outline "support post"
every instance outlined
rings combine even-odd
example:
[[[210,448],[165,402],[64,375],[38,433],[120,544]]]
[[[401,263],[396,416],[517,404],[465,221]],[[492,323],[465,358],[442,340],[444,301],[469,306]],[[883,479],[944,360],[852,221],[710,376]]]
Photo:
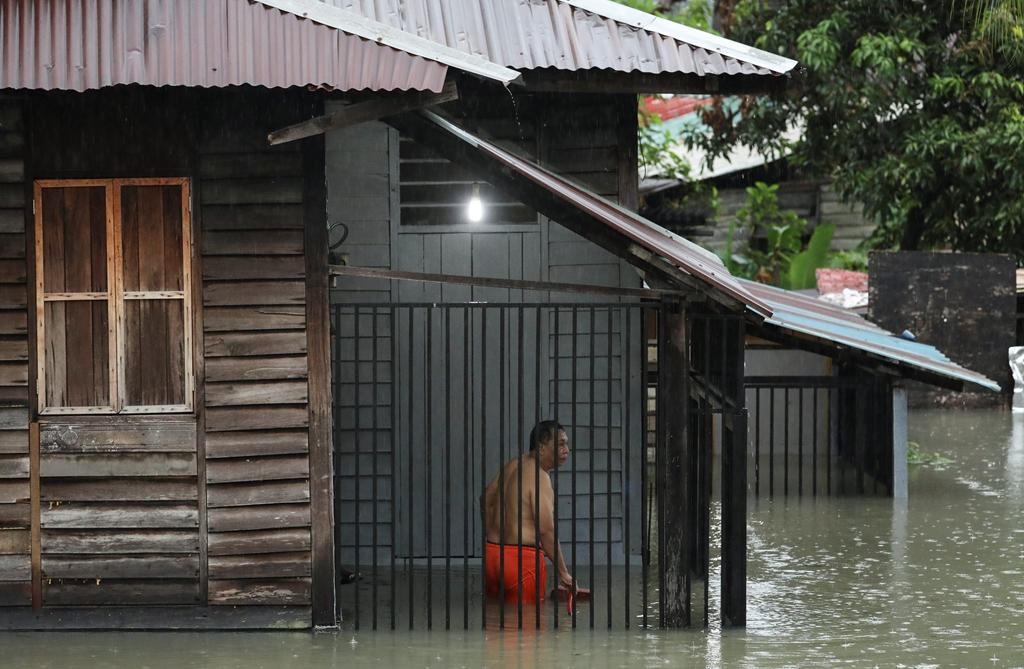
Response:
[[[907,391],[904,386],[894,385],[892,389],[892,475],[893,481],[892,494],[895,499],[908,499],[908,469],[907,465],[908,445],[908,414]]]
[[[687,312],[675,304],[665,310],[666,322],[662,332],[663,340],[660,353],[664,357],[658,361],[663,395],[659,400],[659,407],[664,413],[662,420],[664,456],[663,489],[664,498],[662,519],[664,543],[659,550],[659,560],[663,561],[665,591],[661,595],[665,626],[669,629],[690,626],[689,560],[695,535],[692,519],[691,496],[695,481],[690,480],[689,427],[689,366],[687,326]]]
[[[303,193],[306,319],[308,368],[309,452],[312,553],[312,620],[314,627],[337,627],[336,587],[334,555],[333,473],[332,460],[328,270],[328,247],[326,213],[325,148],[323,134],[304,140],[302,148],[304,183]]]
[[[736,350],[735,365],[727,370],[735,385],[735,409],[730,413],[723,415],[721,466],[721,526],[722,538],[721,561],[721,614],[723,627],[743,627],[746,621],[747,493],[747,414],[745,406],[744,365],[744,352],[745,342],[743,322],[738,322],[736,340],[723,342],[725,346],[733,345]]]

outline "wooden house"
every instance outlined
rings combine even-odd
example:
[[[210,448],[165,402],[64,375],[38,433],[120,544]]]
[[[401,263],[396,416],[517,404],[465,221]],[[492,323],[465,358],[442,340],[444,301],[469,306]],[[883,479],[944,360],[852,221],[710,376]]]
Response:
[[[342,619],[360,626],[468,626],[488,623],[481,595],[477,491],[499,462],[522,452],[530,424],[552,416],[566,425],[576,443],[571,468],[557,475],[560,536],[585,582],[607,584],[586,614],[590,623],[685,625],[707,617],[712,453],[721,457],[723,559],[720,616],[727,624],[743,624],[745,608],[746,435],[742,353],[747,325],[766,325],[773,309],[704,251],[636,216],[636,94],[647,91],[764,91],[783,85],[793,62],[600,0],[358,2],[345,0],[14,0],[0,4],[0,589],[0,628],[333,628]],[[474,196],[483,202],[482,222],[468,223],[460,212]],[[344,571],[363,574],[357,586],[340,585]]]

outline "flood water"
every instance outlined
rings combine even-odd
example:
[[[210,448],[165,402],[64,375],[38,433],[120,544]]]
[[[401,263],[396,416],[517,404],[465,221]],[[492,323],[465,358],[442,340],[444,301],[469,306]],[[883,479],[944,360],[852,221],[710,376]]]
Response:
[[[942,468],[911,466],[910,502],[881,499],[751,500],[748,627],[744,630],[719,630],[714,619],[709,631],[606,630],[409,632],[273,633],[0,633],[1,667],[212,667],[477,667],[485,664],[520,668],[541,666],[582,667],[700,666],[719,667],[1024,667],[1024,416],[1001,412],[916,412],[911,415],[910,437],[925,451],[941,453],[954,462]]]

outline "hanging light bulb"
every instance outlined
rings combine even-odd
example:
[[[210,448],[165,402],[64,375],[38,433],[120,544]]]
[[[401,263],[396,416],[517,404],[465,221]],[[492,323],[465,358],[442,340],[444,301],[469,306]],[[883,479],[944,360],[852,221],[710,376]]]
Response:
[[[474,183],[471,197],[467,204],[466,213],[467,219],[472,223],[480,223],[483,219],[484,211],[483,204],[479,195],[479,184]]]

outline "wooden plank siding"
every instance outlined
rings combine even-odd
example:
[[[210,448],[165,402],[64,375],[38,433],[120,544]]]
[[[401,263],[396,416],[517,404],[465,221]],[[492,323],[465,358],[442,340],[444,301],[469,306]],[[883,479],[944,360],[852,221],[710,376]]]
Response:
[[[311,601],[310,484],[307,427],[309,423],[303,215],[303,163],[298,143],[269,148],[263,138],[275,122],[238,123],[231,113],[212,113],[201,134],[199,161],[203,282],[205,377],[204,381],[206,501],[209,544],[208,604],[309,605]]]
[[[197,441],[195,420],[190,417],[120,417],[67,422],[67,418],[50,417],[41,425],[39,462],[42,596],[43,605],[170,604],[199,604],[201,547],[199,525]]]
[[[24,156],[26,141],[23,108],[21,102],[0,99],[0,415],[0,569],[0,606],[27,606],[31,604],[31,562],[29,482],[28,460],[29,442],[28,431],[29,377],[27,313],[28,293],[26,254],[26,215],[27,193]]]

